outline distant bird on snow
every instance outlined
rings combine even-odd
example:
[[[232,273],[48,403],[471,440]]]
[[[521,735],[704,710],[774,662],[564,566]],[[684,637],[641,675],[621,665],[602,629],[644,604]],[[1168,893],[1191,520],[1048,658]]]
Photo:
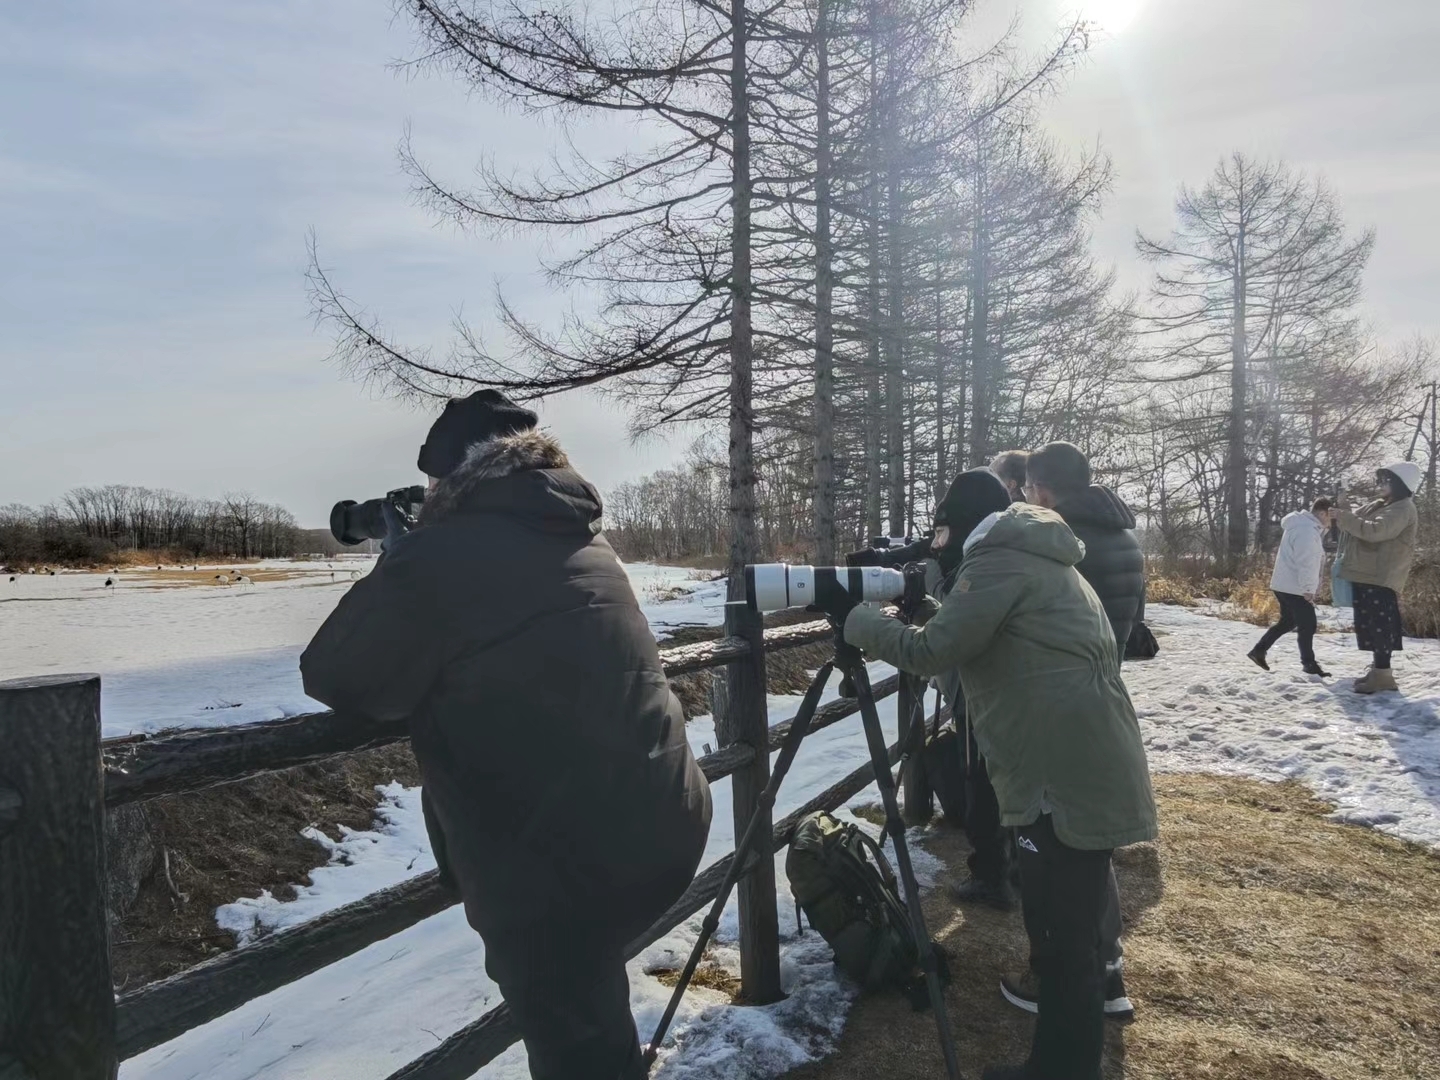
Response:
[[[224,574],[217,574],[214,579],[217,583],[229,585],[230,583],[230,578]]]
[[[253,584],[252,578],[244,575],[239,575],[234,580],[236,584],[245,585]]]

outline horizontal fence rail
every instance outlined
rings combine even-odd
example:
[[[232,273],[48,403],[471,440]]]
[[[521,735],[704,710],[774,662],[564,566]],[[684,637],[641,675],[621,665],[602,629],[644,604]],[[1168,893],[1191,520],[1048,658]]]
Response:
[[[280,720],[222,728],[179,731],[136,740],[132,737],[106,741],[103,746],[105,766],[105,802],[109,806],[192,791],[404,741],[409,737],[405,722],[383,722],[352,715],[324,711]],[[731,637],[676,647],[660,653],[666,675],[671,677],[735,662],[749,655],[749,645],[744,639]],[[821,621],[765,630],[765,653],[821,642],[832,634],[828,622]]]
[[[117,1022],[120,1057],[131,1057],[229,1012],[250,1000],[309,975],[350,954],[401,931],[459,902],[459,897],[442,886],[433,870],[276,934],[120,996]],[[754,757],[753,748],[739,743],[700,758],[698,764],[710,783],[722,779]],[[858,712],[858,701],[842,698],[816,709],[810,731],[825,729]],[[778,750],[793,722],[785,720],[768,729],[768,750]],[[896,693],[899,677],[892,676],[873,685],[877,701]],[[715,896],[713,891],[673,923],[671,927]],[[684,905],[691,894],[688,890],[676,908]],[[718,887],[723,868],[713,883]],[[835,791],[859,773],[838,784]],[[703,873],[691,890],[703,882]]]

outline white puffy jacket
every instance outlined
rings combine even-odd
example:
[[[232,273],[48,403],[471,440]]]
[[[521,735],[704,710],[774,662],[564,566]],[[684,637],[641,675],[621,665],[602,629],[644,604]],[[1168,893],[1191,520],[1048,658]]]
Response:
[[[1297,511],[1286,515],[1282,520],[1283,534],[1271,580],[1271,587],[1274,591],[1298,595],[1313,594],[1318,590],[1324,565],[1323,535],[1326,526],[1310,511]]]

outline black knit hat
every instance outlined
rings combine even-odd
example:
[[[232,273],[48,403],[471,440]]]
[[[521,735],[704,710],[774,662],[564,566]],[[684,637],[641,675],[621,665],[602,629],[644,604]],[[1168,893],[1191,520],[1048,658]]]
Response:
[[[470,447],[492,438],[534,428],[538,419],[535,413],[512,402],[495,389],[484,389],[476,392],[465,398],[450,400],[432,426],[419,452],[418,467],[427,477],[444,478],[463,462]]]
[[[976,468],[960,474],[951,484],[944,498],[936,509],[934,521],[936,527],[948,526],[951,531],[950,547],[957,551],[973,530],[990,514],[1005,511],[1011,502],[1008,490],[998,476],[988,468]]]

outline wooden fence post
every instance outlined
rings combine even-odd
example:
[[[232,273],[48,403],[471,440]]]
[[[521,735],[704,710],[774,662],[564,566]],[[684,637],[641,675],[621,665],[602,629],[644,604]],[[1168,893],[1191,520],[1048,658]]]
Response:
[[[10,1068],[35,1080],[115,1080],[118,1068],[105,894],[104,805],[100,742],[100,679],[94,675],[60,675],[0,682],[0,1062],[10,1056]]]
[[[918,825],[928,823],[933,816],[932,790],[925,772],[922,753],[924,735],[917,734],[912,754],[902,770],[903,800],[902,814],[907,825]],[[911,722],[918,723],[923,730],[925,722],[923,710],[924,684],[918,678],[901,674],[897,694],[897,732],[899,744],[904,748],[911,746]]]
[[[726,636],[744,637],[752,647],[748,656],[727,666],[714,681],[713,697],[717,740],[721,748],[739,742],[757,749],[753,761],[731,774],[734,832],[737,840],[744,832],[756,810],[770,774],[763,618],[743,601],[726,603],[724,628]],[[742,996],[749,1004],[768,1004],[783,998],[780,983],[778,918],[773,854],[771,842],[772,815],[767,811],[761,825],[757,867],[738,884]]]

